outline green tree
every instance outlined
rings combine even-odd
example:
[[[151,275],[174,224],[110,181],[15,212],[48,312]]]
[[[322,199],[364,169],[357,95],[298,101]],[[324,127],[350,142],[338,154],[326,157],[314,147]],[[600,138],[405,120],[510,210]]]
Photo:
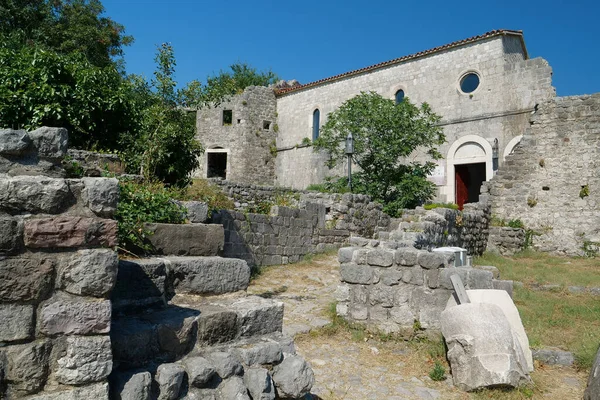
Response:
[[[124,27],[104,15],[104,8],[99,0],[3,0],[0,4],[0,38],[5,46],[19,47],[32,45],[54,51],[61,54],[82,54],[94,66],[103,67],[114,64],[122,68],[123,47],[132,43],[134,38],[125,34]]]
[[[390,215],[395,215],[403,208],[414,207],[433,197],[436,187],[426,179],[436,165],[432,161],[420,162],[407,162],[408,157],[416,150],[426,153],[433,161],[442,157],[437,147],[445,142],[445,137],[439,124],[440,117],[433,112],[426,102],[417,107],[407,99],[398,104],[374,92],[363,93],[343,103],[341,107],[328,115],[327,121],[321,130],[320,135],[314,143],[314,150],[325,150],[330,156],[327,165],[331,168],[346,161],[344,142],[350,132],[354,138],[354,154],[352,160],[360,169],[353,177],[358,191],[369,195],[376,200],[382,202]]]

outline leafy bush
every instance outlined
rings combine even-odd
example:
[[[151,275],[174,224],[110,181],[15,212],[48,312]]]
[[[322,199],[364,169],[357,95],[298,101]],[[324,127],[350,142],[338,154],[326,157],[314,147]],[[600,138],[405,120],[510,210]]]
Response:
[[[453,203],[429,203],[431,204],[426,204],[422,207],[426,210],[431,210],[437,208],[447,208],[457,210],[459,209],[458,205]]]
[[[145,223],[184,223],[186,215],[185,209],[173,201],[172,194],[160,183],[138,183],[123,181],[119,182],[120,190],[120,198],[115,216],[118,223],[118,238],[121,247],[136,254],[140,253],[150,253],[153,249],[147,239],[151,233],[143,227]]]
[[[514,219],[509,221],[508,220],[507,226],[513,228],[525,228],[524,223],[519,219]]]
[[[429,377],[434,381],[441,381],[446,379],[445,374],[445,369],[440,362],[436,361],[434,366],[430,373],[429,372]]]
[[[208,206],[210,211],[213,211],[225,209],[234,209],[235,207],[234,203],[218,186],[211,183],[205,179],[193,179],[192,184],[184,188],[173,188],[170,192],[173,198],[184,201],[198,201],[205,202]]]

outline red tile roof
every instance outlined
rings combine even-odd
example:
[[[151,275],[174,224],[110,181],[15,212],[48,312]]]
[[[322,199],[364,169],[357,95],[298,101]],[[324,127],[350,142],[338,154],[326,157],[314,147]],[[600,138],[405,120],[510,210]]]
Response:
[[[345,78],[362,74],[393,65],[430,55],[434,53],[462,46],[483,40],[498,36],[511,35],[520,37],[523,48],[525,52],[525,57],[528,58],[528,56],[523,37],[522,30],[494,30],[481,35],[472,37],[416,53],[366,67],[337,75],[302,85],[289,88],[280,89],[276,91],[276,95],[279,96],[306,89]]]

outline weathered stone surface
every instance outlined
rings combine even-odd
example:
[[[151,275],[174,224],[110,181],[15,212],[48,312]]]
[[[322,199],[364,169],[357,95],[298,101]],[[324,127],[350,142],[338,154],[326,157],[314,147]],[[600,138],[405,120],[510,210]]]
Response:
[[[451,365],[454,384],[463,390],[470,391],[486,387],[502,385],[516,387],[528,380],[527,369],[527,364],[519,341],[514,334],[510,324],[501,308],[494,304],[478,303],[468,303],[448,308],[441,315],[441,322],[442,332],[448,346],[448,351],[447,355]]]
[[[84,250],[80,250],[64,261],[64,263],[59,269],[57,280],[57,287],[73,294],[88,296],[103,297],[109,294],[115,284],[117,273],[118,257],[116,251],[109,249],[88,249]]]
[[[63,158],[66,154],[67,150],[68,134],[67,130],[64,128],[58,128],[42,127],[28,133],[34,147],[37,151],[39,157],[58,160]]]
[[[100,217],[107,218],[111,218],[115,213],[119,197],[119,191],[118,180],[115,178],[83,178],[84,188],[82,192],[83,203],[95,214]]]
[[[131,367],[138,367],[143,365],[154,358],[159,354],[159,348],[156,327],[151,323],[134,318],[115,318],[112,323],[112,328],[110,334],[114,360]]]
[[[274,332],[281,332],[283,321],[283,303],[281,302],[263,298],[256,296],[250,296],[236,301],[230,304],[231,309],[237,313],[241,337],[249,336],[262,335]]]
[[[112,396],[110,397],[119,400],[151,400],[151,388],[152,380],[150,372],[144,371],[129,371],[118,373],[114,378],[114,382],[111,386]]]
[[[28,213],[34,213],[55,214],[60,212],[72,205],[75,201],[70,192],[67,184],[64,179],[57,179],[41,176],[19,176],[17,177],[7,178],[0,180],[0,210],[11,214]]]
[[[250,268],[244,260],[223,258],[219,257],[166,257],[172,278],[172,286],[175,292],[179,293],[200,294],[220,294],[247,289],[250,277]]]
[[[550,365],[571,366],[575,363],[575,358],[572,352],[565,351],[553,349],[537,349],[532,352],[533,359],[539,361],[544,364]]]
[[[343,247],[345,248],[340,248],[338,251],[338,260],[340,264],[342,264],[347,263],[352,261],[353,254],[356,248],[352,247]]]
[[[14,254],[20,252],[24,246],[23,241],[23,228],[24,226],[22,220],[15,218],[0,218],[0,254]]]
[[[419,253],[416,249],[412,248],[399,248],[395,254],[395,262],[400,265],[407,266],[412,266],[417,264],[417,257]]]
[[[155,380],[159,387],[159,391],[158,400],[174,400],[178,398],[182,387],[182,383],[185,375],[185,371],[182,365],[170,363],[172,364],[161,364],[157,369]]]
[[[388,251],[381,249],[377,249],[368,252],[367,257],[367,263],[372,266],[389,267],[393,264],[394,258],[394,254],[392,251]]]
[[[364,265],[360,265],[352,263],[349,263],[340,265],[340,272],[342,281],[349,283],[362,284],[370,284],[373,279],[373,271],[371,267]]]
[[[218,305],[208,305],[202,307],[202,312],[198,320],[198,343],[205,346],[220,343],[228,342],[238,337],[240,333],[240,323],[237,313],[222,306]]]
[[[209,211],[207,203],[196,201],[183,201],[179,203],[186,209],[187,213],[187,218],[190,223],[205,223],[208,218],[208,211]]]
[[[100,334],[109,333],[111,321],[111,305],[109,300],[95,301],[90,299],[64,295],[56,295],[42,305],[39,312],[39,319],[38,328],[40,332],[46,335],[67,334],[67,335],[78,334],[82,335],[89,334]]]
[[[214,366],[216,371],[220,378],[226,379],[233,375],[241,375],[243,371],[243,368],[239,361],[231,354],[228,352],[213,352],[205,355],[205,356]]]
[[[237,349],[237,354],[244,364],[248,366],[274,364],[279,363],[282,359],[283,355],[281,346],[275,342],[262,341],[246,347]]]
[[[31,140],[26,130],[0,129],[0,154],[5,155],[19,155],[27,151],[31,143]]]
[[[584,395],[584,400],[595,400],[600,398],[600,349],[595,358],[588,378],[587,385]]]
[[[0,260],[0,300],[9,302],[16,301],[39,301],[48,295],[52,288],[52,282],[54,267],[54,260],[50,257],[21,256],[6,258]]]
[[[211,379],[216,372],[214,366],[206,359],[202,357],[196,356],[198,357],[191,357],[187,358],[183,361],[187,372],[190,385],[200,388],[204,387]]]
[[[28,400],[91,400],[89,399],[97,400],[109,400],[109,389],[107,383],[99,383],[97,384],[84,386],[67,390],[63,390],[47,392],[26,398]]]
[[[14,393],[16,398],[18,395],[34,393],[40,390],[45,384],[48,373],[48,368],[51,345],[49,341],[39,341],[22,345],[9,346],[1,350],[5,355],[7,363],[5,375],[6,380],[10,382],[10,391]]]
[[[100,381],[107,377],[112,371],[112,357],[110,337],[106,336],[80,337],[78,336],[72,336],[66,338],[66,354],[57,360],[57,369],[55,372],[55,376],[58,382],[70,385],[75,385],[86,384]]]
[[[481,303],[494,304],[500,307],[511,327],[514,334],[518,340],[527,364],[528,372],[532,372],[534,368],[533,363],[532,353],[529,347],[529,341],[521,320],[518,310],[507,292],[502,290],[467,290],[466,292],[471,303]],[[457,305],[454,296],[450,296],[446,309]]]
[[[443,254],[434,252],[427,252],[423,251],[419,252],[417,261],[419,265],[426,269],[434,269],[445,268],[447,261],[447,256]]]
[[[218,389],[217,396],[218,400],[250,400],[247,389],[242,378],[234,376],[222,382]]]
[[[30,305],[4,304],[0,304],[0,342],[6,342],[29,339],[33,336],[34,326],[34,307]]]
[[[152,259],[130,260],[129,261],[119,260],[116,283],[111,294],[111,298],[114,308],[120,311],[131,311],[140,306],[160,305],[166,303],[165,295],[167,275],[167,271],[164,259]]]
[[[24,236],[24,241],[26,246],[32,248],[63,248],[87,246],[97,246],[112,247],[117,244],[117,224],[115,220],[74,217],[70,217],[60,216],[62,217],[31,219],[25,221]]]
[[[248,368],[244,374],[244,382],[252,399],[255,400],[275,400],[275,390],[273,382],[268,370],[264,368]]]
[[[278,365],[273,368],[273,373],[272,377],[276,390],[277,396],[285,398],[299,398],[309,393],[314,383],[314,374],[311,367],[302,357],[294,355],[286,355],[283,361]]]
[[[513,297],[513,290],[514,284],[512,280],[496,280],[496,279],[492,281],[492,283],[493,289],[498,290],[502,290],[506,291],[511,298]]]
[[[385,285],[390,286],[398,285],[401,280],[402,280],[403,276],[404,273],[399,271],[393,270],[392,270],[381,273],[380,278],[381,282]]]
[[[222,225],[214,224],[181,224],[147,223],[144,227],[152,233],[148,238],[157,253],[156,254],[182,256],[217,256],[222,253],[224,244],[224,231]]]
[[[158,343],[160,351],[162,357],[168,360],[173,360],[180,357],[190,351],[194,344],[197,336],[198,324],[197,322],[199,311],[175,306],[170,306],[167,308],[141,317],[155,326]]]
[[[468,279],[466,284],[469,289],[493,289],[493,285],[492,281],[493,277],[493,273],[489,271],[482,270],[471,268],[468,274]]]

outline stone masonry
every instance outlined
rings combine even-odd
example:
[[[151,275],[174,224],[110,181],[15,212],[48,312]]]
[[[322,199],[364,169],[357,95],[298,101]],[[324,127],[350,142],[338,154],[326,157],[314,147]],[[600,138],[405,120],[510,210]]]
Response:
[[[490,183],[489,188],[493,215],[506,220],[521,219],[526,228],[533,230],[533,248],[538,250],[570,255],[596,254],[600,241],[600,176],[598,172],[600,168],[600,94],[559,98],[543,103],[531,118],[531,126],[513,154],[507,157],[505,165]]]
[[[63,179],[59,161],[66,155],[67,133],[65,129],[41,128],[33,132],[0,130],[0,163],[2,167],[0,205],[0,343],[0,398],[19,398],[32,395],[29,399],[72,398],[108,399],[108,379],[113,363],[109,333],[111,328],[111,306],[110,295],[116,279],[118,258],[115,251],[117,226],[113,218],[118,198],[117,179],[107,178]]]

